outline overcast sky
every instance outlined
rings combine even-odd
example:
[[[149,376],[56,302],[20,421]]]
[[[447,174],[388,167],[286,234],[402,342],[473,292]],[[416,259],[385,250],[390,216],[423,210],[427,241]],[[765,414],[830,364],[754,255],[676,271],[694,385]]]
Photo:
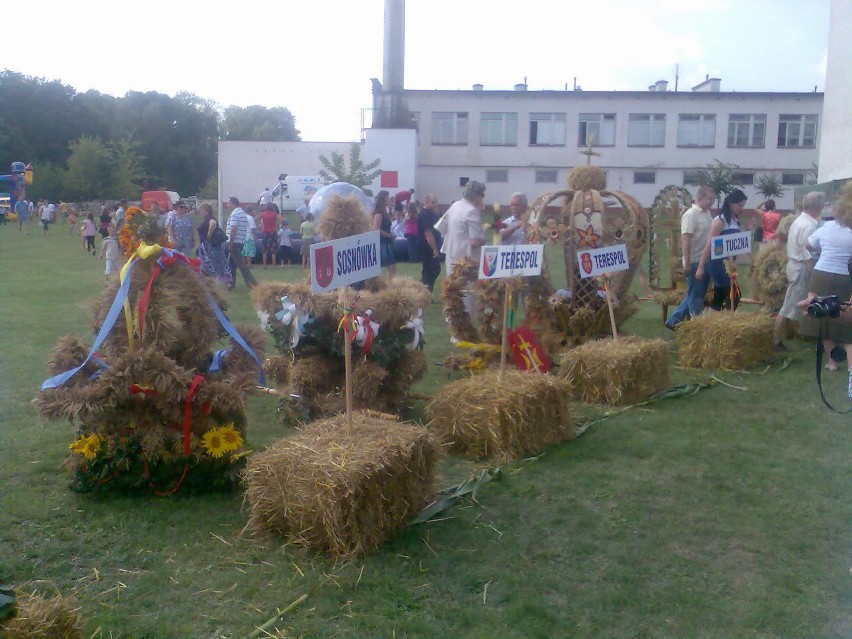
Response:
[[[27,27],[16,35],[9,32],[0,57],[0,67],[47,79],[58,79],[80,91],[91,89],[121,97],[128,91],[191,92],[222,105],[289,107],[305,140],[341,141],[359,139],[362,109],[371,107],[370,77],[381,79],[383,0],[244,0],[222,4],[195,0],[148,0],[143,3],[96,0],[30,0],[14,5]],[[529,0],[514,2],[476,0],[407,0],[405,86],[409,89],[468,89],[477,82],[489,89],[510,89],[526,77],[530,90],[572,88],[575,80],[584,90],[644,90],[655,81],[666,78],[674,89],[675,65],[679,65],[679,90],[687,90],[708,76],[721,78],[724,91],[823,91],[830,0]]]

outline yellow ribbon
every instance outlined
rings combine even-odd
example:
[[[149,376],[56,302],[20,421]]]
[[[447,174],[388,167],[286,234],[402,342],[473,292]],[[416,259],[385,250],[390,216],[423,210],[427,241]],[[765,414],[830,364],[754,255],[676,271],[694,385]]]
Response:
[[[496,352],[498,353],[502,351],[502,345],[498,344],[479,343],[475,343],[467,341],[459,341],[454,343],[454,346],[460,348],[478,350],[488,352]]]
[[[153,256],[159,256],[161,252],[161,246],[158,244],[147,245],[143,240],[123,266],[120,272],[120,284],[123,284],[131,264],[135,261],[141,259],[147,259]],[[138,315],[131,308],[128,295],[123,304],[128,341],[130,351],[135,350],[135,341],[134,336],[138,328]]]

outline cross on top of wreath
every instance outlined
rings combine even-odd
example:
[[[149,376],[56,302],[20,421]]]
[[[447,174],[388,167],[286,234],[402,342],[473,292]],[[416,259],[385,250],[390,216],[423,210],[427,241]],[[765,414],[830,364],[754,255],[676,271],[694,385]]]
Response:
[[[592,156],[601,156],[601,153],[597,152],[593,150],[594,134],[590,134],[588,144],[586,149],[579,153],[586,156],[586,162],[587,166],[592,164],[591,163]]]

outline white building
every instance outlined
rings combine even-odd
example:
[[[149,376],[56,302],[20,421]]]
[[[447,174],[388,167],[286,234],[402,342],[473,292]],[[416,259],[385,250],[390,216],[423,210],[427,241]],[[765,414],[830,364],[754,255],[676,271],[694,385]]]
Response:
[[[832,0],[830,13],[826,79],[826,93],[824,109],[824,127],[826,131],[826,144],[821,145],[819,157],[819,179],[821,183],[852,178],[852,154],[849,149],[852,144],[852,60],[852,40],[849,36],[852,25],[852,3],[848,0]]]
[[[569,168],[586,161],[582,153],[591,141],[599,155],[592,161],[606,170],[609,189],[627,191],[648,207],[661,189],[668,185],[695,186],[697,172],[716,159],[741,166],[738,176],[751,203],[758,203],[753,184],[758,176],[769,172],[779,177],[787,189],[783,197],[776,199],[778,208],[789,209],[793,206],[793,187],[815,179],[823,93],[756,93],[720,92],[718,79],[709,79],[690,91],[668,92],[663,81],[642,92],[557,91],[526,91],[522,84],[513,91],[483,91],[479,85],[468,91],[405,91],[408,107],[417,125],[417,193],[435,192],[442,203],[458,198],[460,181],[467,177],[487,183],[487,201],[507,204],[511,192],[524,191],[532,198],[544,192],[565,188]]]

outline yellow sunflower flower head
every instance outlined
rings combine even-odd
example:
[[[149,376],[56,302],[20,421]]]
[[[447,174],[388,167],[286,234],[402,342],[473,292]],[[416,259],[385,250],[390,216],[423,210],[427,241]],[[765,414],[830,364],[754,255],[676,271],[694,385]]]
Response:
[[[229,423],[217,429],[220,431],[220,435],[225,442],[227,451],[233,451],[239,449],[244,443],[243,439],[240,434],[235,428],[233,423]]]
[[[221,458],[227,450],[227,445],[219,428],[215,428],[207,431],[202,438],[202,446],[209,455],[214,458]]]

